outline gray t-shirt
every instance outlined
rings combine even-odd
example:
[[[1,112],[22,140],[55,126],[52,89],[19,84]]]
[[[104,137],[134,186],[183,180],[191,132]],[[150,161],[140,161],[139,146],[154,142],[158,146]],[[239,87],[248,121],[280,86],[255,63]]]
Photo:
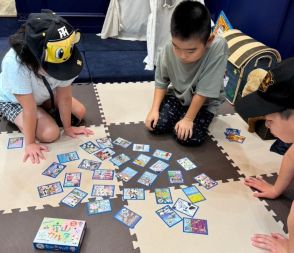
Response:
[[[173,52],[172,43],[168,43],[162,50],[159,56],[155,74],[155,86],[158,88],[168,89],[168,94],[172,94],[178,98],[183,106],[190,106],[192,99],[195,94],[198,94],[207,98],[204,105],[211,112],[215,114],[219,105],[224,102],[224,76],[227,63],[228,53],[229,53],[227,44],[225,39],[221,37],[216,37],[206,51],[202,58],[196,62],[187,64],[183,63],[177,58]]]

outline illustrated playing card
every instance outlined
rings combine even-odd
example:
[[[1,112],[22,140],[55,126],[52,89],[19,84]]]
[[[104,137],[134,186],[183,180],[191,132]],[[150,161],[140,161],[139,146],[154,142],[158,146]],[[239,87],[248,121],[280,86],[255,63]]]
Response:
[[[144,152],[149,152],[150,148],[150,145],[140,144],[133,144],[133,151]]]
[[[145,193],[143,188],[124,188],[123,191],[123,200],[144,200],[145,198]]]
[[[78,187],[80,186],[81,178],[81,173],[79,172],[75,173],[65,173],[65,175],[63,187]]]
[[[189,186],[191,187],[187,187],[182,189],[188,198],[192,203],[195,203],[205,200],[205,198],[201,192],[200,192],[196,186]]]
[[[90,202],[86,203],[86,206],[88,215],[93,215],[98,214],[111,212],[112,210],[111,203],[109,199],[104,199],[106,200],[97,200]]]
[[[66,168],[66,165],[54,162],[41,174],[43,175],[55,178]]]
[[[246,137],[238,135],[227,135],[226,138],[230,141],[234,142],[243,143],[245,141]]]
[[[213,180],[204,173],[201,174],[193,178],[195,179],[195,180],[207,189],[209,189],[217,185],[218,184],[217,182]]]
[[[158,149],[157,148],[153,154],[153,156],[154,156],[161,159],[168,160],[171,158],[172,154],[173,153],[168,152]]]
[[[104,138],[97,139],[96,141],[98,145],[101,149],[109,148],[113,148],[112,142],[111,138],[104,137]]]
[[[49,196],[63,192],[63,189],[60,182],[55,182],[50,184],[38,186],[37,188],[39,195],[40,199],[41,198]]]
[[[110,160],[114,165],[119,166],[125,163],[131,159],[126,155],[125,154],[121,154],[115,157]]]
[[[79,189],[75,188],[72,191],[61,200],[61,203],[70,207],[76,207],[87,195],[87,193]]]
[[[113,141],[113,143],[124,148],[128,148],[131,144],[131,142],[120,137],[117,138],[117,139]]]
[[[241,131],[239,129],[231,128],[226,128],[226,131],[223,133],[227,136],[228,135],[240,135]]]
[[[142,217],[129,209],[125,207],[124,207],[116,213],[114,217],[116,219],[124,224],[130,228],[134,228],[137,223],[139,222]]]
[[[198,219],[184,218],[183,221],[183,231],[188,233],[192,233],[199,234],[208,235],[208,231],[207,220]]]
[[[184,181],[182,174],[182,172],[180,171],[168,171],[168,174],[170,183],[183,183]]]
[[[138,182],[146,186],[151,186],[153,182],[154,182],[157,177],[157,175],[153,173],[146,171],[145,171],[138,180]]]
[[[74,152],[70,152],[62,154],[58,154],[57,156],[59,163],[64,163],[74,161],[79,159],[79,157],[76,151],[72,151]]]
[[[170,165],[161,160],[159,160],[151,166],[150,165],[150,169],[159,174],[160,173],[166,169],[166,168]]]
[[[78,168],[92,171],[96,170],[100,168],[101,162],[95,161],[93,160],[83,159],[81,163],[78,166]]]
[[[173,203],[172,198],[170,191],[170,189],[168,188],[156,188],[155,191],[155,195],[157,204],[171,204]]]
[[[92,190],[91,196],[100,197],[112,197],[114,196],[114,192],[115,186],[113,185],[102,185],[94,184]]]
[[[175,225],[181,221],[183,219],[168,205],[165,206],[156,211],[156,214],[170,227],[174,226]]]
[[[91,141],[89,141],[81,145],[80,146],[80,147],[90,154],[91,154],[99,150],[99,147]]]
[[[103,169],[97,169],[99,170],[94,170],[93,173],[92,179],[99,180],[113,180],[114,172],[113,170]]]
[[[9,138],[8,142],[7,149],[12,149],[21,148],[23,147],[24,137],[12,137],[14,138]]]
[[[113,154],[115,154],[115,152],[109,148],[105,148],[107,149],[102,149],[95,153],[94,154],[96,157],[103,161],[111,157],[112,157]]]
[[[180,198],[175,202],[175,204],[173,205],[173,209],[190,217],[193,217],[197,211],[199,207],[191,203]]]
[[[191,170],[197,167],[193,162],[186,157],[178,160],[176,161],[187,171]]]
[[[138,166],[144,167],[150,160],[152,158],[148,156],[143,154],[140,154],[133,162],[133,164],[140,165]]]
[[[128,181],[138,173],[137,171],[129,167],[127,167],[120,172],[116,173],[116,177],[124,181],[125,182],[127,182]]]

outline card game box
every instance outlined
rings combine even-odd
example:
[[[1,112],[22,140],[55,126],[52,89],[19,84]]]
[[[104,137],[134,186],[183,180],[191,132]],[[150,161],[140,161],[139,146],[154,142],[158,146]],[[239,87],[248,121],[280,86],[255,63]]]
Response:
[[[86,229],[86,221],[80,220],[76,220],[53,218],[45,217],[43,220],[34,240],[33,243],[34,248],[42,250],[58,251],[67,252],[80,252],[82,242]]]

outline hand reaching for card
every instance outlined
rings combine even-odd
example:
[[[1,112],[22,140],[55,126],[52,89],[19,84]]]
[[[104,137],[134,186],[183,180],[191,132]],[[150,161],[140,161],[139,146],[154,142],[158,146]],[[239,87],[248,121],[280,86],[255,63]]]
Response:
[[[45,158],[43,154],[43,151],[48,152],[49,150],[47,146],[40,144],[36,143],[33,143],[26,145],[25,149],[25,153],[23,158],[23,162],[26,162],[29,157],[30,159],[33,164],[37,163],[38,164],[40,163],[40,159],[43,160],[45,160]]]
[[[270,184],[261,178],[254,178],[250,177],[245,179],[244,184],[255,189],[259,191],[260,192],[255,192],[253,195],[256,197],[267,198],[272,199],[276,198],[280,195],[276,190],[274,186],[275,185]]]
[[[84,135],[89,136],[87,135],[92,135],[94,134],[93,131],[87,128],[83,127],[74,127],[72,126],[66,129],[64,129],[65,134],[73,138],[75,138],[79,135]]]

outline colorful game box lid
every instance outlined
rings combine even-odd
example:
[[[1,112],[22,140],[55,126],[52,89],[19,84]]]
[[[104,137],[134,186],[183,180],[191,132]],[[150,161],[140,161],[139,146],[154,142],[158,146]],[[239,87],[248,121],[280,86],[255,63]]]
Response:
[[[55,218],[51,218],[45,217],[42,222],[40,227],[33,242],[33,246],[37,249],[49,250],[53,251],[74,252],[79,252],[86,228],[86,221],[80,220],[63,219]]]

